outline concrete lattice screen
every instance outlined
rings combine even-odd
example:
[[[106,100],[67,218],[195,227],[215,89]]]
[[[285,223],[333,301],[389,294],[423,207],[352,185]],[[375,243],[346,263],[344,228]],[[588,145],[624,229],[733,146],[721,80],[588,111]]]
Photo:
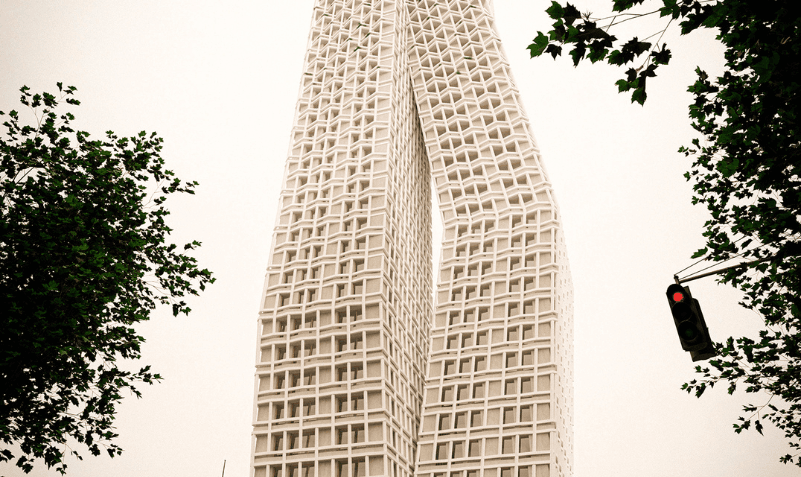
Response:
[[[317,0],[308,49],[260,317],[252,472],[255,477],[358,477],[362,476],[477,477],[539,477],[572,475],[572,290],[556,203],[493,24],[489,1],[393,1]],[[435,304],[431,301],[431,178],[442,214],[444,233]]]

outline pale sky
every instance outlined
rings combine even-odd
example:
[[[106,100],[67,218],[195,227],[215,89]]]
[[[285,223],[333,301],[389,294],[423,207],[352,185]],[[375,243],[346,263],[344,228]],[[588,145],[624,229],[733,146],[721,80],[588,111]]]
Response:
[[[127,398],[118,411],[117,428],[125,453],[118,458],[93,457],[78,445],[84,461],[69,460],[69,475],[88,477],[219,476],[226,462],[225,477],[248,477],[249,469],[257,315],[313,6],[312,0],[273,1],[79,0],[0,0],[0,111],[19,109],[18,88],[27,84],[35,92],[55,92],[57,81],[78,87],[75,127],[99,137],[109,128],[121,135],[156,131],[166,140],[162,156],[180,178],[200,182],[196,196],[167,201],[174,240],[181,244],[195,239],[204,242],[196,257],[217,276],[217,282],[191,303],[193,314],[174,318],[165,307],[138,329],[147,339],[141,364],[151,364],[166,380],[143,390],[143,399]],[[723,51],[707,33],[679,39],[676,26],[664,37],[674,54],[673,63],[650,81],[647,106],[631,105],[613,84],[624,72],[601,65],[573,67],[568,58],[529,60],[526,48],[538,31],[549,29],[545,0],[495,0],[497,25],[560,206],[575,289],[575,473],[576,477],[777,476],[799,475],[799,468],[778,463],[778,457],[789,451],[779,430],[767,424],[764,438],[752,430],[736,436],[732,427],[744,403],[763,404],[768,398],[737,392],[730,397],[722,384],[698,399],[680,390],[681,384],[695,375],[689,355],[681,350],[664,293],[674,273],[691,263],[689,256],[702,245],[701,228],[707,214],[690,203],[691,186],[681,177],[691,162],[675,151],[694,137],[686,112],[695,65],[720,72]],[[760,317],[737,306],[739,293],[704,278],[691,284],[693,296],[700,301],[713,339],[757,333]],[[575,0],[581,11],[605,12],[612,0]],[[11,464],[1,464],[0,476],[25,476]],[[39,466],[30,477],[56,476]],[[638,32],[642,38],[658,30],[655,23]]]

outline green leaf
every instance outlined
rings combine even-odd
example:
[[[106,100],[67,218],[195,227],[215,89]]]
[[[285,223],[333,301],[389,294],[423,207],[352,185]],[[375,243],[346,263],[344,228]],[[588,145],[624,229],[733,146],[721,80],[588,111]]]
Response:
[[[651,52],[651,56],[654,60],[654,65],[667,65],[671,58],[671,53],[669,49],[668,50],[664,43],[662,49]]]
[[[576,44],[570,52],[570,56],[572,57],[574,66],[577,66],[579,62],[583,59],[586,51],[586,48],[585,44],[580,42]]]
[[[623,12],[630,9],[636,5],[642,4],[644,0],[614,0],[613,7],[613,11],[619,12]]]
[[[563,11],[562,16],[564,20],[566,25],[570,26],[577,20],[581,18],[581,14],[578,9],[574,6],[566,2],[566,5]]]
[[[530,51],[530,56],[535,57],[540,56],[544,52],[548,45],[549,41],[547,36],[541,32],[537,31],[537,35],[531,44],[527,47]]]
[[[693,259],[701,257],[707,254],[708,250],[709,249],[705,247],[696,251],[691,257],[691,259]]]
[[[545,51],[547,53],[551,54],[551,55],[554,59],[558,56],[561,55],[562,49],[562,47],[557,45],[551,44],[549,44]]]
[[[641,105],[643,105],[647,97],[647,95],[644,88],[638,86],[632,93],[631,99],[632,103],[636,102]]]
[[[618,92],[623,92],[627,91],[631,89],[631,85],[630,84],[627,80],[623,79],[619,80],[615,83],[618,87]]]
[[[557,2],[552,0],[551,6],[547,10],[546,8],[546,13],[553,19],[561,19],[564,13],[564,8]]]
[[[660,14],[660,18],[666,16],[670,16],[675,19],[680,15],[680,9],[677,4],[677,0],[663,0],[663,7],[659,9]]]

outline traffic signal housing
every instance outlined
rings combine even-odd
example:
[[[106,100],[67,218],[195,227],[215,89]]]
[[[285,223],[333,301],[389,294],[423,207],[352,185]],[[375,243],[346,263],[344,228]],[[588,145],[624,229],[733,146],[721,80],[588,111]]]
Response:
[[[677,284],[672,284],[668,288],[666,293],[682,348],[690,352],[692,361],[704,360],[714,357],[716,353],[698,301],[692,298],[688,287]]]

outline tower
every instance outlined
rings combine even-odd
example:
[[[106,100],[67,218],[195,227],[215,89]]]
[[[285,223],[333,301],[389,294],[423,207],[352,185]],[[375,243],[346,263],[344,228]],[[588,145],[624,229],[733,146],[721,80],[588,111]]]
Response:
[[[253,459],[254,477],[543,477],[572,475],[572,291],[557,206],[494,27],[491,0],[317,0],[314,14],[259,321]],[[439,204],[444,230],[437,288],[433,291],[431,263],[431,184]]]

